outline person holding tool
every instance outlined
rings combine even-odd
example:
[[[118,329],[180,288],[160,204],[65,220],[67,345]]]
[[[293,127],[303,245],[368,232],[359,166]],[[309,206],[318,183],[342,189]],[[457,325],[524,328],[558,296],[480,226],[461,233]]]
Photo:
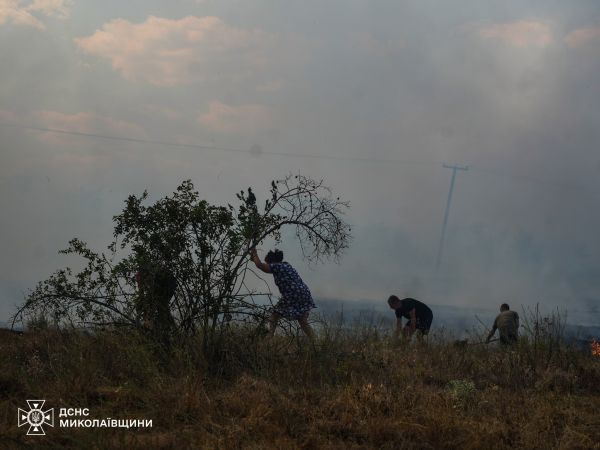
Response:
[[[496,330],[499,330],[500,338],[500,342],[502,345],[509,346],[516,344],[518,339],[519,317],[515,311],[511,311],[507,303],[503,303],[500,307],[500,312],[494,321],[493,326],[487,338],[486,342],[490,342],[491,338],[495,334]]]

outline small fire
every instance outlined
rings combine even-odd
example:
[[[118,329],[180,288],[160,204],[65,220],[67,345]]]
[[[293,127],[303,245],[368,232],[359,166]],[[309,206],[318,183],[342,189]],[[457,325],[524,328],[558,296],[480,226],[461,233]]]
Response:
[[[600,341],[599,343],[596,339],[592,339],[592,340],[590,343],[591,354],[594,356],[596,356],[600,357]]]

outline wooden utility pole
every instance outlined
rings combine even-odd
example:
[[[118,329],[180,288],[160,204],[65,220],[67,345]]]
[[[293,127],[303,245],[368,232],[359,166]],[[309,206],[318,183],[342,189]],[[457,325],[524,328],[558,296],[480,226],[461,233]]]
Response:
[[[446,230],[449,214],[450,208],[454,187],[455,180],[456,176],[456,172],[459,170],[467,171],[469,166],[463,166],[449,165],[443,164],[443,168],[448,168],[453,170],[447,201],[441,235],[440,241],[438,249],[436,265],[436,272],[440,266],[445,237]]]

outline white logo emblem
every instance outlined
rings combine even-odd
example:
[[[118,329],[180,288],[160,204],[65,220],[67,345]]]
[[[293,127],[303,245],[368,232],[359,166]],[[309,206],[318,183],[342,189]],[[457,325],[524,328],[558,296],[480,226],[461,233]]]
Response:
[[[26,411],[20,408],[18,410],[18,427],[28,424],[29,428],[26,435],[46,435],[43,429],[43,425],[54,426],[54,410],[51,408],[45,411],[42,410],[45,400],[26,400],[29,407],[29,411]]]

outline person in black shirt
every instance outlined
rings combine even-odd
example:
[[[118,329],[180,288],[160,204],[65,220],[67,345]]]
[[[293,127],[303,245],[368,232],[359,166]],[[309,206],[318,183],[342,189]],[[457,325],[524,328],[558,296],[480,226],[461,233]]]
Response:
[[[396,295],[391,295],[388,299],[388,303],[391,309],[394,309],[397,320],[396,334],[398,337],[402,331],[404,338],[410,338],[418,329],[422,335],[427,335],[431,326],[433,315],[431,309],[423,303],[413,298],[405,298],[401,300]],[[402,317],[409,319],[404,328],[402,328]]]
[[[171,312],[171,299],[175,294],[177,287],[177,280],[174,274],[165,263],[150,260],[139,255],[138,260],[138,269],[135,275],[138,290],[135,302],[135,306],[144,329],[152,334],[160,341],[168,345],[175,327],[175,322]]]

